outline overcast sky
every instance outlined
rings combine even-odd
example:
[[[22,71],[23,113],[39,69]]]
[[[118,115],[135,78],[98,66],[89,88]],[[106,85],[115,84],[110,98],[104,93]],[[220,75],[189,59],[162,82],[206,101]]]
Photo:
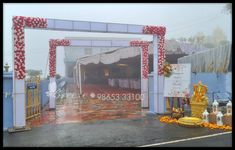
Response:
[[[3,63],[8,62],[12,71],[12,29],[11,31],[12,23],[12,16],[23,16],[36,17],[61,19],[102,22],[125,23],[129,24],[152,25],[162,25],[166,27],[166,39],[185,37],[189,37],[194,35],[198,32],[202,32],[206,35],[211,34],[214,28],[218,26],[223,29],[227,37],[227,40],[231,41],[232,23],[231,14],[224,13],[223,11],[225,4],[221,3],[207,4],[160,4],[88,4],[25,4],[4,4],[4,19],[3,23],[4,27],[4,48],[4,58]],[[61,31],[52,31],[40,30],[26,29],[25,33],[26,55],[26,69],[40,69],[45,72],[48,56],[49,45],[48,44],[49,39],[54,38],[77,37],[120,37],[141,38],[145,40],[152,40],[152,36],[135,35],[131,35],[96,33],[73,32]],[[57,50],[57,72],[62,75],[64,75],[64,49],[60,46]]]

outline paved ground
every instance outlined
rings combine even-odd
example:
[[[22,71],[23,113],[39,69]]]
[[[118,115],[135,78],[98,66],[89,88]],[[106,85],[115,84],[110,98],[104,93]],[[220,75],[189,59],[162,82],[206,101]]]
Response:
[[[134,119],[135,118],[140,118],[145,114],[144,112],[146,111],[141,110],[140,105],[140,101],[134,101],[136,100],[128,101],[106,101],[95,99],[91,99],[83,101],[75,100],[70,102],[66,101],[65,100],[66,103],[59,105],[56,106],[56,110],[48,110],[42,111],[42,113],[40,117],[34,118],[27,121],[27,125],[33,127],[38,127],[43,125],[44,124],[59,124],[75,122],[85,122],[89,121],[106,120],[110,120],[124,118]]]
[[[96,146],[115,147],[132,147],[141,146],[149,144],[158,143],[175,140],[194,137],[224,132],[220,130],[212,130],[205,128],[187,128],[179,126],[174,124],[170,124],[160,123],[158,119],[150,115],[146,116],[141,118],[133,119],[120,119],[100,121],[91,121],[80,123],[58,124],[49,124],[38,127],[32,128],[31,131],[15,133],[11,134],[4,132],[3,139],[3,146],[9,146],[16,147],[14,146],[39,147],[37,146],[48,147],[52,146],[61,147],[92,147]],[[176,144],[162,145],[163,146],[212,146],[216,145],[223,146],[231,146],[232,140],[230,135],[225,135],[223,136],[203,139],[199,140],[175,143]]]
[[[214,137],[210,137],[199,139],[192,140],[179,142],[168,144],[164,144],[156,146],[157,147],[177,147],[181,146],[190,147],[195,147],[199,146],[206,147],[231,147],[232,145],[232,135],[230,132],[229,134],[219,135]]]

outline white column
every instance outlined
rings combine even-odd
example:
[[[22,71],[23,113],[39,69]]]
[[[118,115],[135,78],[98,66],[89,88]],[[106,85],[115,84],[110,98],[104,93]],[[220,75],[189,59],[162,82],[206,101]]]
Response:
[[[157,46],[158,40],[157,35],[153,35],[153,76],[154,88],[153,86],[154,92],[153,90],[154,94],[153,93],[154,97],[154,112],[157,113],[158,113],[159,109],[158,108],[158,102],[157,104],[158,98],[158,44]]]
[[[165,102],[163,94],[164,86],[164,76],[162,75],[159,76],[158,73],[158,44],[157,46],[158,40],[157,35],[153,35],[153,67],[153,74],[154,90],[154,112],[160,114],[164,113],[166,110]]]
[[[51,109],[55,109],[55,105],[56,95],[55,96],[57,85],[56,86],[56,81],[55,77],[50,77],[50,82],[48,87],[50,95],[49,93],[50,96],[48,97],[50,98],[49,101],[49,108]]]
[[[143,58],[143,52],[142,48],[140,48],[141,52],[141,62],[140,60],[141,64],[141,106],[142,108],[149,107],[148,104],[148,99],[149,101],[148,96],[148,79],[143,77],[143,72],[142,74],[143,68],[142,69],[143,65],[143,60],[142,62]]]
[[[159,75],[158,78],[158,97],[157,101],[158,105],[158,112],[156,113],[162,114],[166,112],[166,102],[163,95],[164,89],[164,77],[163,75]]]
[[[14,128],[18,128],[25,127],[26,125],[25,104],[25,80],[23,79],[17,79],[15,78],[14,55],[15,57],[14,50],[14,37],[13,26],[12,28],[12,47],[13,65],[13,124]]]
[[[15,79],[13,75],[13,94],[14,92],[13,101],[13,108],[14,127],[17,128],[25,127],[26,125],[25,108],[25,80],[23,79]],[[14,70],[13,71],[14,73]]]

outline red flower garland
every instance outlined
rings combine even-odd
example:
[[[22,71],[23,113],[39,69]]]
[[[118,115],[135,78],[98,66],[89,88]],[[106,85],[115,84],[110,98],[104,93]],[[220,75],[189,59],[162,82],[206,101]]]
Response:
[[[56,47],[59,46],[68,46],[70,45],[70,41],[69,40],[61,39],[63,40],[57,39],[51,39],[49,42],[50,49],[49,50],[49,67],[50,77],[54,77],[56,73]]]
[[[163,26],[144,26],[143,29],[143,33],[146,34],[155,34],[159,36],[165,36],[166,28]]]
[[[36,28],[46,28],[47,26],[47,20],[43,18],[24,17],[22,16],[14,16],[13,18],[13,22],[14,46],[14,68],[15,78],[20,79],[24,79],[25,77],[25,46],[24,29],[25,27]]]
[[[142,72],[143,78],[148,78],[149,68],[149,64],[147,63],[149,63],[148,59],[149,59],[148,51],[149,45],[150,43],[146,41],[131,41],[130,44],[130,46],[135,47],[141,47],[142,49],[142,56],[143,54],[142,59],[142,66],[143,64],[142,68]]]
[[[158,73],[159,75],[163,75],[164,73],[163,68],[163,64],[165,60],[165,50],[164,46],[165,40],[164,35],[165,37],[166,28],[162,26],[144,26],[143,29],[143,33],[146,34],[154,34],[158,35],[159,42],[158,43]]]

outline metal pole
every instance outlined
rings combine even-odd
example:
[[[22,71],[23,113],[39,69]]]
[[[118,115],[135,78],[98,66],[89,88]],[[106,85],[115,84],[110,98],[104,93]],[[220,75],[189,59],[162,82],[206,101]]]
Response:
[[[74,66],[73,71],[74,84],[76,84],[76,74],[75,76],[76,70]]]
[[[79,62],[78,66],[79,64],[79,83],[80,95],[82,94],[82,88],[81,83],[82,85],[81,80],[81,64]]]

